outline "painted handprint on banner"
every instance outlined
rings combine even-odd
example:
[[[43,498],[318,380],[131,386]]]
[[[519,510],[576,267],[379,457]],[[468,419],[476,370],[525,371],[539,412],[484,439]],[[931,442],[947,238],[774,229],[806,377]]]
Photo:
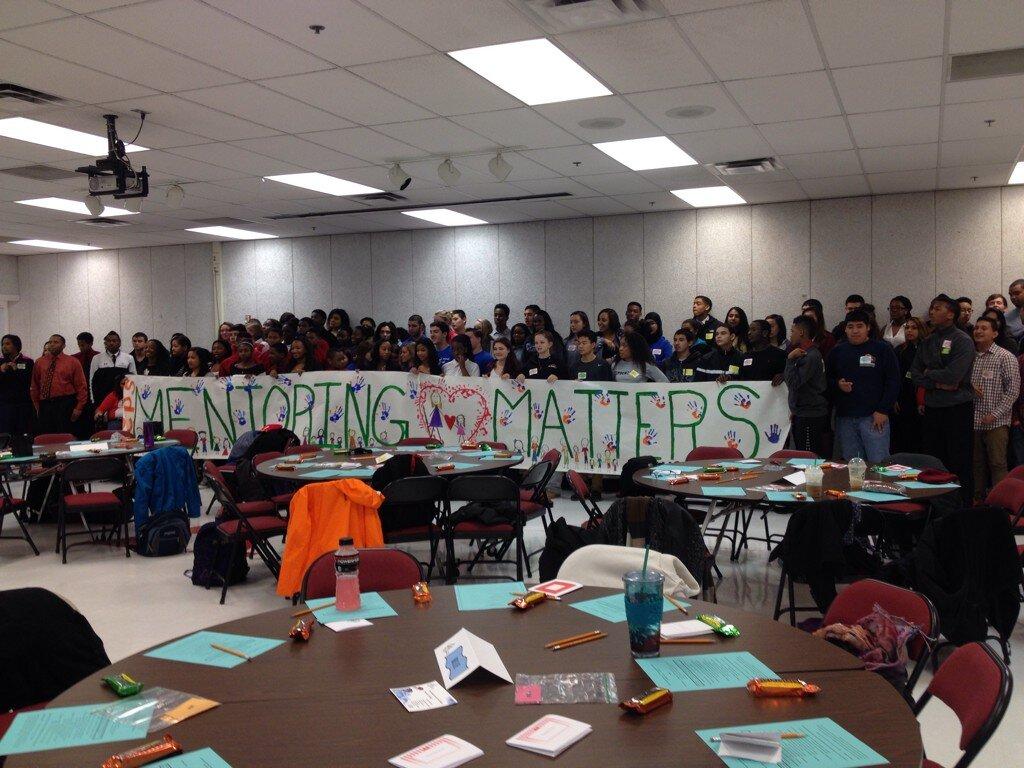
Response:
[[[193,394],[197,396],[201,395],[205,389],[205,378],[198,378],[192,389]]]
[[[610,405],[612,399],[608,392],[601,392],[597,399],[598,404],[603,407],[606,407]]]
[[[305,401],[308,408],[311,410],[315,402],[315,396],[307,392],[304,396]]]
[[[333,423],[337,423],[342,417],[344,409],[343,406],[339,406],[335,407],[329,416],[329,420]]]
[[[147,384],[142,388],[140,395],[143,400],[147,400],[151,396],[152,392],[151,387]]]
[[[351,385],[352,391],[356,393],[360,392],[366,385],[366,381],[363,376],[359,376]]]
[[[173,406],[172,410],[174,415],[181,415],[183,411],[184,407],[183,401],[177,397],[173,402]]]
[[[776,444],[780,442],[781,436],[780,426],[777,424],[771,424],[768,430],[764,433],[769,443]]]
[[[562,415],[562,422],[567,425],[572,424],[575,420],[576,412],[574,407],[568,406],[563,410]]]
[[[230,377],[225,377],[223,380],[225,391],[229,393],[233,391],[235,387]]]
[[[703,415],[703,406],[695,400],[690,400],[686,403],[686,407],[690,413],[690,414],[695,420],[699,420]]]
[[[657,444],[657,432],[652,427],[646,430],[642,439],[642,444],[646,446],[651,446]]]
[[[499,417],[499,425],[503,427],[508,427],[512,422],[512,413],[510,409],[506,409],[502,411]]]
[[[543,417],[543,409],[539,403],[533,403],[532,408],[532,414],[534,419],[539,420]]]
[[[292,387],[292,381],[290,377],[283,375],[279,375],[277,378],[278,383],[280,383],[288,387]]]
[[[408,396],[411,400],[415,401],[417,397],[418,393],[418,387],[416,381],[413,379],[409,379],[407,382],[407,390]]]
[[[725,441],[727,446],[734,449],[738,449],[741,442],[742,442],[742,438],[740,438],[735,430],[729,430],[724,436]]]
[[[613,434],[607,433],[602,437],[602,442],[607,453],[615,453],[617,449],[617,444],[615,436]]]
[[[247,423],[246,415],[244,411],[240,409],[236,409],[234,413],[237,421],[240,426],[245,426]]]
[[[750,396],[741,392],[735,394],[733,398],[734,404],[745,410],[749,410],[751,406],[751,400]]]
[[[383,403],[380,408],[379,419],[382,421],[387,421],[390,416],[391,410],[391,406],[387,403]]]
[[[658,394],[651,395],[652,402],[657,408],[662,409],[666,408],[667,400],[662,394]]]
[[[278,412],[278,422],[282,423],[287,419],[288,409],[286,405],[280,405]]]

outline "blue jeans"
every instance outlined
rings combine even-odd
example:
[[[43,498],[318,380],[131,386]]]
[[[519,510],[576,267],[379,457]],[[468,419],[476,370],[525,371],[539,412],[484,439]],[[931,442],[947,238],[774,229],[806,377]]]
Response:
[[[848,460],[854,457],[861,457],[871,465],[881,462],[890,454],[890,426],[888,421],[880,432],[873,429],[873,417],[840,417],[836,416],[836,430],[840,455],[843,460]]]

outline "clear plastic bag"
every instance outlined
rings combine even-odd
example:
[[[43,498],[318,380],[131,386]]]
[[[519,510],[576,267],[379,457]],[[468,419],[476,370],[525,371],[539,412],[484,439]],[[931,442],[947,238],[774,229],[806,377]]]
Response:
[[[615,678],[612,673],[562,673],[558,674],[534,675],[516,674],[515,703],[522,704],[616,703],[618,699]]]
[[[148,734],[163,730],[188,718],[219,705],[219,703],[196,695],[159,687],[147,688],[138,694],[95,709],[93,713],[125,725],[137,728],[145,726]]]

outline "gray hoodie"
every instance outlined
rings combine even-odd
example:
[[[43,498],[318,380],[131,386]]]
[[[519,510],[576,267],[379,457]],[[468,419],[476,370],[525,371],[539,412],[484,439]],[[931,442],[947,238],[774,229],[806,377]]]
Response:
[[[820,352],[816,346],[810,346],[804,356],[788,357],[784,372],[784,379],[788,389],[788,402],[792,416],[809,418],[826,416],[828,412],[828,402],[825,395],[827,387],[824,362]]]

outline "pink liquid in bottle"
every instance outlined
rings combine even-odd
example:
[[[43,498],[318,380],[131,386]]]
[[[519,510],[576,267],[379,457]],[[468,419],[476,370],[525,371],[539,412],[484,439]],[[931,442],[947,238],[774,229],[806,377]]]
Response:
[[[339,548],[335,554],[336,593],[335,606],[340,611],[351,611],[358,610],[361,605],[358,571],[359,559],[358,550],[354,547],[353,539],[340,539]]]

